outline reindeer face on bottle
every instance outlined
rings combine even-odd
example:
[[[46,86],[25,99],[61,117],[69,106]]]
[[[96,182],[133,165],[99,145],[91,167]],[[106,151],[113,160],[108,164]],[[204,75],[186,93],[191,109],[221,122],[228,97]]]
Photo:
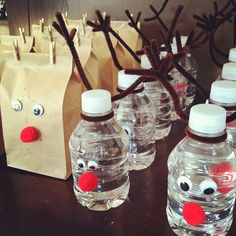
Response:
[[[189,174],[187,170],[183,170],[177,179],[176,184],[177,191],[183,196],[186,202],[183,205],[182,212],[183,218],[189,225],[193,226],[197,226],[209,220],[207,214],[204,209],[204,206],[201,205],[201,202],[207,202],[208,205],[216,199],[228,194],[232,191],[235,191],[236,172],[230,162],[225,161],[219,164],[215,164],[210,167],[208,171],[209,175],[208,176],[199,174],[192,177],[190,172]],[[198,203],[192,201],[192,199],[198,199]],[[213,202],[212,205],[213,208]]]
[[[97,188],[98,184],[98,178],[96,172],[97,167],[98,169],[98,162],[97,162],[93,160],[85,160],[81,158],[78,158],[77,161],[77,169],[80,176],[78,179],[78,185],[81,190],[85,192],[89,192],[94,190]]]

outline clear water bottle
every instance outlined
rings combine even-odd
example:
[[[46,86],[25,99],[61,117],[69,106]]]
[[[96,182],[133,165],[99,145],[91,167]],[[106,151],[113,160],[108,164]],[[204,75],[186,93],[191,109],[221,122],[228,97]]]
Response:
[[[128,173],[128,136],[113,118],[114,114],[112,110],[111,96],[108,91],[98,89],[84,92],[81,97],[82,103],[82,111],[81,115],[82,119],[75,129],[70,138],[69,145],[72,162],[72,171],[74,184],[73,187],[75,195],[79,203],[91,210],[102,211],[119,206],[121,204],[126,200],[129,190],[130,183]]]
[[[219,236],[226,235],[233,221],[233,210],[235,201],[236,183],[236,157],[230,146],[226,141],[225,126],[226,112],[222,107],[211,104],[200,104],[192,107],[190,113],[189,123],[186,131],[187,135],[174,149],[171,153],[168,159],[168,188],[167,215],[169,223],[173,231],[179,236],[196,235],[206,235]]]
[[[170,97],[168,92],[167,91],[161,84],[159,81],[155,81],[151,82],[145,82],[144,85],[144,92],[145,94],[153,104],[155,110],[156,116],[155,115],[156,125],[156,129],[155,138],[156,140],[160,140],[166,137],[167,137],[170,132],[171,128],[171,122],[170,118],[171,114]],[[146,55],[142,55],[141,58],[141,67],[145,69],[150,69],[151,65]]]
[[[221,80],[213,82],[211,86],[210,97],[209,101],[212,103],[216,104],[225,108],[227,112],[227,116],[231,115],[232,113],[236,112],[236,83],[235,81]],[[235,152],[236,152],[236,120],[226,124],[227,128],[227,140]]]
[[[198,67],[197,63],[195,59],[192,55],[193,54],[189,53],[182,59],[181,64],[188,73],[195,79],[197,79],[197,73]],[[188,107],[192,104],[195,97],[196,89],[195,85],[187,81],[187,88],[186,93],[185,106]],[[181,42],[183,46],[186,44],[188,36],[181,36]],[[174,37],[173,42],[174,48],[173,50],[177,52],[177,50],[176,41]]]
[[[143,85],[139,85],[133,93],[116,102],[114,110],[115,114],[115,118],[120,125],[126,131],[129,136],[129,170],[140,170],[146,168],[151,165],[154,160],[156,154],[155,137],[155,112],[152,104],[144,93],[143,90],[144,90]],[[122,71],[118,71],[118,91],[123,91],[136,81],[140,77],[137,75],[127,75]]]

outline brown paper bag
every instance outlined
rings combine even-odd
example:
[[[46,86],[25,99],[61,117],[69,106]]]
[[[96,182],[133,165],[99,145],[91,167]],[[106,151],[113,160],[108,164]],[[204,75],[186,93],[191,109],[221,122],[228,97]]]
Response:
[[[33,47],[33,43],[34,41],[33,37],[26,36],[26,43],[23,43],[20,36],[1,35],[0,35],[0,79],[2,74],[4,66],[4,51],[12,51],[13,49],[13,43],[16,39],[18,42],[19,48],[21,52],[30,52]]]
[[[93,88],[100,88],[101,86],[99,75],[99,70],[98,59],[92,51],[92,44],[90,35],[82,35],[79,40],[77,33],[74,38],[74,43],[76,48],[84,70]],[[35,35],[36,47],[36,51],[44,53],[49,53],[50,37],[49,39],[48,27],[44,27],[44,32],[41,32],[39,25],[32,25],[33,33],[34,37]],[[56,43],[56,53],[59,55],[66,55],[71,56],[71,53],[67,44],[64,38],[56,31],[52,28],[53,39]],[[68,28],[69,31],[76,26],[71,24]],[[79,75],[75,67],[75,72],[78,77]]]
[[[41,49],[42,45],[41,44],[42,40],[47,41],[49,41],[49,28],[48,26],[44,26],[44,30],[42,33],[40,25],[33,24],[32,27],[32,32],[31,34],[34,38],[35,36],[35,43],[34,48],[35,52],[44,52],[47,47],[47,45],[43,45],[44,48]],[[52,27],[51,26],[52,33],[54,40],[59,45],[65,45],[65,41],[63,37]],[[69,32],[73,27],[68,27]]]
[[[127,44],[131,49],[135,52],[142,49],[142,41],[140,37],[136,31],[134,29],[129,26],[127,21],[111,21],[111,26],[118,34]],[[115,46],[115,48],[116,54],[122,67],[125,68],[139,68],[140,66],[130,54],[118,40]],[[112,92],[114,94],[118,93],[116,92],[118,77],[118,70],[114,64],[113,62],[112,69],[112,73],[113,79],[112,78],[113,83]]]
[[[73,20],[67,19],[67,25],[71,27],[78,27],[81,33],[80,36],[82,38],[92,38],[92,49],[94,53],[97,57],[99,61],[99,75],[101,83],[101,87],[108,90],[113,94],[117,93],[116,92],[118,71],[112,60],[111,55],[104,36],[103,32],[92,32],[92,27],[85,27],[85,34],[83,34],[82,25],[82,20]],[[142,40],[138,34],[133,28],[128,25],[128,21],[111,21],[111,26],[116,33],[118,33],[131,48],[134,52],[142,49]],[[133,58],[125,48],[118,42],[116,38],[110,34],[110,37],[114,48],[121,65],[125,68],[136,68],[140,66]],[[140,23],[138,26],[140,27]]]
[[[142,49],[142,40],[138,33],[133,28],[129,26],[127,21],[115,21],[111,23],[112,28],[114,24],[114,29],[118,32],[119,36],[126,42],[131,49],[135,52]],[[127,50],[125,50],[125,52],[127,59],[127,66],[133,66],[134,60],[132,56],[131,57]],[[140,28],[140,23],[138,23],[138,27]]]
[[[13,43],[16,39],[18,41],[19,49],[23,52],[30,52],[33,46],[33,37],[26,37],[26,43],[23,43],[20,37],[20,36],[1,35],[0,36],[0,82],[1,80],[1,79],[4,67],[4,51],[12,51],[13,47]],[[4,143],[2,133],[2,128],[1,115],[0,118],[0,154],[3,154],[5,151],[4,147]]]
[[[98,61],[99,65],[99,78],[100,84],[96,85],[95,88],[102,87],[100,88],[106,89],[112,92],[113,90],[114,85],[115,81],[113,81],[113,64],[110,52],[105,39],[103,32],[93,32],[93,31],[92,27],[88,26],[85,27],[84,31],[82,25],[82,20],[75,20],[67,19],[67,26],[73,28],[78,28],[80,33],[80,38],[83,39],[91,39],[92,41],[92,51],[96,57]],[[111,40],[114,47],[117,43],[117,41],[111,34]],[[89,80],[92,81],[92,79]],[[92,63],[91,66],[92,68]]]
[[[69,150],[68,145],[69,138],[80,118],[80,105],[81,85],[75,77],[72,68],[72,61],[70,57],[66,56],[56,56],[56,64],[49,64],[49,54],[21,54],[21,61],[16,61],[13,54],[8,54],[5,67],[2,78],[1,91],[2,125],[8,166],[28,171],[58,178],[65,179],[71,174],[71,167]],[[22,137],[27,140],[27,136],[22,136],[22,131],[27,127],[35,127],[39,132],[39,138],[31,142],[22,142]],[[45,111],[41,116],[37,116],[33,113],[39,114],[39,110],[32,111],[34,105],[41,105]],[[13,104],[16,109],[20,107],[17,101],[23,105],[21,111],[15,111],[12,107]]]
[[[113,82],[114,84],[112,72],[113,74],[112,64],[113,64],[110,52],[105,39],[103,32],[94,32],[92,38],[92,50],[98,59],[99,65],[99,76],[102,88],[112,92],[113,88],[113,84]],[[113,36],[111,36],[111,40],[114,47],[116,45],[117,41]]]
[[[90,38],[81,38],[80,41],[80,45],[76,44],[76,49],[78,53],[82,66],[89,81],[93,89],[94,88],[101,88],[101,81],[99,75],[99,63],[98,59],[94,53],[92,51],[92,42]],[[79,77],[80,77],[78,73],[76,67],[75,70],[74,70],[78,78]]]

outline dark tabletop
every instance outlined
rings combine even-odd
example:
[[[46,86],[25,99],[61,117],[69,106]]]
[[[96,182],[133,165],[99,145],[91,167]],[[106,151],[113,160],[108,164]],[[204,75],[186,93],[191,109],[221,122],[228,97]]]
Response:
[[[173,236],[174,234],[169,227],[165,212],[167,195],[167,159],[169,154],[174,147],[184,136],[184,124],[179,121],[174,123],[169,137],[164,140],[157,143],[157,157],[152,165],[145,170],[130,172],[130,178],[131,186],[128,200],[123,204],[117,208],[104,212],[95,212],[83,207],[76,202],[72,188],[72,180],[71,176],[67,181],[58,180],[53,178],[38,175],[6,167],[6,162],[4,157],[0,157],[0,236],[16,235],[33,236],[39,235],[42,236],[74,235],[78,236],[87,235],[112,235],[116,236],[135,235],[150,236],[154,235],[163,236]],[[231,236],[236,236],[236,218],[228,235]]]

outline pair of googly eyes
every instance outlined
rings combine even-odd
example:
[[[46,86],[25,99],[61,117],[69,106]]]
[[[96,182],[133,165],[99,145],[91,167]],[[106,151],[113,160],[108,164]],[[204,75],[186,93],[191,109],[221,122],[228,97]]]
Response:
[[[96,170],[98,166],[98,164],[94,161],[88,161],[87,165],[88,169],[92,170]],[[86,169],[86,164],[84,160],[80,159],[78,159],[77,162],[78,167],[81,169]]]
[[[35,104],[34,106],[33,104],[32,111],[35,116],[40,116],[44,113],[44,109],[42,105],[38,104]],[[13,100],[11,104],[13,110],[14,110],[18,112],[22,110],[23,108],[23,107],[22,103],[18,100]]]
[[[217,184],[211,179],[206,179],[202,181],[199,186],[202,193],[206,195],[210,195],[215,193],[217,190]],[[190,179],[185,176],[181,176],[177,179],[177,183],[181,190],[184,190],[182,191],[187,192],[191,190],[193,186],[193,185]]]

